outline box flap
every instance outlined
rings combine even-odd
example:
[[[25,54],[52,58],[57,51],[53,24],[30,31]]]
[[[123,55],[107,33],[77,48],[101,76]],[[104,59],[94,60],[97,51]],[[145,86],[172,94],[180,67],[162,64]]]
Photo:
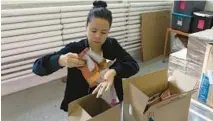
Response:
[[[184,98],[190,98],[191,100],[191,95],[195,92],[197,91],[195,90],[191,90],[191,91],[184,93],[178,95],[164,100],[156,104],[155,104],[148,109],[151,110],[152,110],[156,108],[160,108],[164,106],[174,102],[180,100]],[[149,112],[148,110],[147,112]]]
[[[134,78],[130,78],[129,81],[131,83],[137,88],[140,90],[149,97],[153,96],[155,94],[163,91],[168,86],[167,71],[169,70],[165,69],[161,69],[144,75],[142,76],[138,76]]]
[[[72,102],[68,104],[68,115],[73,115],[71,114],[75,113],[76,109],[77,109],[82,106],[79,105],[79,102],[81,99],[82,98],[78,99],[74,101],[72,101]]]
[[[153,120],[164,121],[186,121],[188,117],[188,110],[190,105],[191,95],[193,93],[185,93],[185,94],[174,97],[167,100],[165,100],[157,104],[150,107],[146,114],[147,115],[153,114]],[[166,116],[164,115],[167,114]],[[172,109],[174,110],[171,110]]]
[[[93,117],[111,108],[111,107],[106,101],[101,98],[96,98],[96,96],[94,95],[91,95],[87,96],[88,97],[82,99],[79,103],[88,114]]]
[[[187,102],[181,102],[184,104],[188,104],[190,101],[191,96],[196,90],[195,91],[194,87],[196,84],[196,80],[188,76],[187,76],[179,71],[175,71],[172,78],[174,79],[170,80],[168,85],[169,89],[170,90],[172,94],[179,94],[174,96],[159,102],[160,103],[155,104],[150,107],[146,113],[147,113],[151,111],[156,110],[158,111],[160,109],[162,111],[160,108],[165,109],[165,107],[171,107],[170,104],[174,104],[181,105],[179,101],[180,100],[184,100]]]
[[[169,80],[169,82],[176,86],[177,87],[182,91],[180,92],[186,92],[190,91],[194,89],[197,83],[196,79],[193,78],[189,76],[184,74],[178,70],[175,70],[172,76]]]
[[[145,109],[148,103],[149,98],[154,95],[165,90],[168,84],[167,77],[167,69],[163,69],[158,71],[143,75],[144,76],[139,76],[132,78],[128,79],[129,83],[128,92],[128,99],[132,105],[142,112],[144,112]]]
[[[137,107],[138,110],[140,110],[140,112],[144,112],[145,109],[147,104],[148,104],[149,97],[143,93],[137,88],[135,87],[136,86],[130,83],[129,86],[129,99],[131,104],[135,107]]]

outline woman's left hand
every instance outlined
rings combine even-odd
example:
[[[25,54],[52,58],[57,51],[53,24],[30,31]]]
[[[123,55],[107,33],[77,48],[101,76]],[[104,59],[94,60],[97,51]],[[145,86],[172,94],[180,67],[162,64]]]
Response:
[[[99,84],[92,93],[93,94],[97,93],[97,96],[95,97],[99,98],[104,92],[109,90],[111,87],[113,83],[114,79],[115,75],[116,77],[116,71],[114,69],[110,69],[105,73],[104,77],[105,81]]]

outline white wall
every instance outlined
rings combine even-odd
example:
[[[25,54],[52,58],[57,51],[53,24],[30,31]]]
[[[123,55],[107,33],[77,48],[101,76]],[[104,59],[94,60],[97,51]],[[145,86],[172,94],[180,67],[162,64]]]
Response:
[[[213,11],[213,0],[208,0],[206,3],[205,10],[208,11]]]

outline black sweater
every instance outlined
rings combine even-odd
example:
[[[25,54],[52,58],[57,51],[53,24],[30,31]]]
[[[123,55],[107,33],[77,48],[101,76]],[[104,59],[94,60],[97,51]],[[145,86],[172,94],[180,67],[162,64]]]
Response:
[[[109,68],[115,69],[115,70],[117,74],[115,77],[114,82],[116,92],[119,99],[122,102],[123,98],[122,78],[127,78],[134,75],[135,74],[139,71],[139,67],[137,63],[119,44],[116,39],[112,38],[107,38],[105,42],[102,46],[103,53],[103,57],[107,59],[112,60],[116,59],[116,62]],[[46,55],[36,60],[34,64],[32,69],[34,73],[40,76],[45,76],[50,74],[62,68],[58,63],[59,56],[63,54],[65,54],[69,52],[76,53],[80,54],[79,53],[87,47],[89,47],[88,40],[84,39],[78,42],[74,42],[67,45],[59,51],[51,54]],[[94,88],[90,89],[88,84],[84,77],[83,76],[80,70],[74,67],[75,68],[68,68],[67,81],[64,98],[61,104],[61,108],[65,111],[69,110],[68,109],[68,105],[70,102],[89,94],[94,90]]]

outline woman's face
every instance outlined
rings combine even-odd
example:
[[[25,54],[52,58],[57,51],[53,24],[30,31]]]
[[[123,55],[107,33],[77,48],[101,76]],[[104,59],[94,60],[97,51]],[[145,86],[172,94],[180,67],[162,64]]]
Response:
[[[90,46],[93,47],[98,47],[102,46],[102,45],[105,41],[108,35],[109,29],[110,29],[109,24],[110,23],[106,20],[101,18],[94,18],[88,23],[87,30],[87,35],[89,43]]]

